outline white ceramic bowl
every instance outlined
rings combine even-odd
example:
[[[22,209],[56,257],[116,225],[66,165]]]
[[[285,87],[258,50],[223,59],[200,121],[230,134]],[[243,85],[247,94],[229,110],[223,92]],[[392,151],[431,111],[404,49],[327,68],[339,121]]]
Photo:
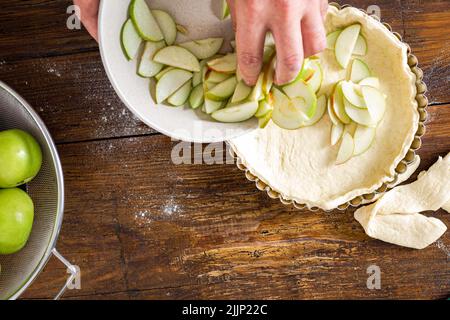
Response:
[[[175,139],[193,142],[205,143],[223,141],[234,138],[257,128],[257,121],[253,119],[242,123],[228,124],[216,122],[198,110],[194,111],[187,106],[176,108],[158,104],[153,101],[149,89],[149,80],[140,77],[136,74],[137,64],[136,60],[131,62],[127,61],[121,48],[120,37],[121,28],[128,15],[129,0],[101,0],[99,19],[99,34],[100,50],[104,66],[108,76],[115,90],[121,99],[130,110],[145,123],[158,131]],[[187,36],[179,34],[177,43],[191,39],[199,39],[215,36],[225,37],[226,47],[233,36],[230,20],[220,21],[216,15],[218,4],[222,1],[208,0],[152,0],[149,4],[152,9],[161,9],[167,11],[176,19],[177,23],[186,27],[190,31]]]

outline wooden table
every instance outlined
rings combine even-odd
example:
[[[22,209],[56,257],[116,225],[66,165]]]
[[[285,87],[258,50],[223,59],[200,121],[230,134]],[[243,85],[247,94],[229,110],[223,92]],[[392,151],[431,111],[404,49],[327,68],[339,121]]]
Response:
[[[394,246],[368,238],[353,217],[352,211],[330,213],[301,211],[283,205],[258,191],[234,165],[173,165],[170,156],[174,142],[142,124],[124,106],[114,92],[104,72],[97,45],[84,31],[66,29],[68,1],[9,0],[3,2],[0,14],[0,78],[21,93],[41,115],[56,141],[63,165],[66,185],[66,206],[64,222],[58,242],[58,250],[82,270],[82,289],[68,292],[64,298],[103,299],[296,299],[387,298],[444,298],[450,295],[450,231],[429,248],[419,251]],[[430,116],[420,155],[422,159],[420,170],[428,168],[437,158],[450,150],[450,2],[446,0],[379,0],[382,18],[403,36],[418,57],[429,88]],[[25,294],[25,298],[52,298],[66,279],[66,269],[52,258],[45,270]],[[382,290],[367,290],[367,267],[373,264],[381,266]],[[441,210],[434,215],[450,227],[450,216]],[[373,2],[353,0],[350,4],[366,9]]]

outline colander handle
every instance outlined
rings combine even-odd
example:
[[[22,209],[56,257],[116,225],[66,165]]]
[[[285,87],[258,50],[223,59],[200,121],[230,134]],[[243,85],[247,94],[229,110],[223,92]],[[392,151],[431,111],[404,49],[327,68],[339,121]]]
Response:
[[[64,293],[65,293],[69,286],[78,275],[79,277],[79,271],[77,267],[76,269],[76,266],[72,264],[66,259],[54,248],[52,251],[52,254],[66,266],[68,271],[70,272],[70,275],[65,284],[61,289],[54,299],[55,300],[59,300]]]

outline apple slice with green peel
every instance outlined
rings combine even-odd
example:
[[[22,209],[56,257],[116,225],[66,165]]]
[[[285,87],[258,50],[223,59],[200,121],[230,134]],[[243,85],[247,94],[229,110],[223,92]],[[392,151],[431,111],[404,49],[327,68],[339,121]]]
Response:
[[[347,100],[349,102],[354,106],[360,108],[367,108],[366,104],[362,96],[358,94],[357,89],[356,91],[357,88],[354,83],[347,81],[342,81],[341,83],[342,91],[344,96]]]
[[[342,123],[347,124],[351,122],[351,120],[345,111],[344,98],[342,88],[342,82],[340,82],[336,87],[333,96],[333,105],[332,105],[334,113]]]
[[[342,137],[342,141],[339,149],[336,161],[336,164],[342,164],[346,162],[353,156],[354,148],[354,140],[352,136],[348,133],[344,133]]]
[[[345,69],[350,61],[353,52],[361,29],[361,24],[354,24],[344,29],[338,36],[336,40],[335,47],[335,56],[337,61],[341,67]]]
[[[255,115],[255,117],[259,118],[263,117],[268,113],[272,111],[273,109],[269,102],[268,101],[264,99],[264,100],[259,101],[259,106],[257,111]]]
[[[249,96],[252,90],[252,88],[246,85],[244,81],[240,81],[237,85],[234,93],[231,100],[231,103],[237,103],[247,99]]]
[[[272,119],[279,127],[290,130],[294,130],[302,127],[305,121],[309,120],[304,111],[308,108],[304,99],[300,97],[292,99],[290,99],[284,94],[274,87],[272,90],[273,94],[273,106]]]
[[[148,41],[159,41],[164,40],[164,36],[156,20],[148,6],[145,0],[132,0],[130,5],[129,12],[130,16],[137,31],[141,38]]]
[[[360,155],[367,151],[370,147],[375,139],[376,133],[376,129],[374,128],[358,125],[354,134],[354,150],[353,155],[356,156]]]
[[[367,54],[367,42],[365,38],[365,37],[360,34],[358,37],[353,53],[354,55],[363,56]]]
[[[329,33],[326,38],[326,49],[334,50],[335,48],[336,41],[338,37],[342,30],[336,30],[336,31]]]
[[[330,119],[333,124],[337,126],[337,125],[342,124],[338,117],[336,115],[333,109],[334,99],[333,94],[329,99],[327,104],[327,108],[329,116]]]
[[[169,71],[161,77],[161,79],[157,82],[156,87],[156,95],[157,103],[161,103],[169,97],[174,93],[182,86],[192,78],[192,73],[185,70],[178,69],[174,69]]]
[[[344,125],[341,123],[336,124],[338,125],[332,124],[331,129],[331,144],[332,146],[336,145],[341,138],[344,132]]]
[[[359,83],[362,80],[367,78],[371,76],[371,72],[369,68],[365,62],[359,59],[354,59],[352,63],[350,80],[355,83]]]
[[[196,57],[186,49],[178,46],[170,46],[163,48],[156,53],[153,59],[156,62],[166,65],[171,66],[182,69],[195,72],[200,72],[200,65]]]
[[[133,60],[136,56],[139,50],[140,46],[142,42],[142,38],[139,35],[131,19],[128,19],[124,24],[122,28],[121,35],[121,42],[124,53],[128,60]]]
[[[315,124],[321,120],[326,110],[327,106],[327,101],[326,97],[323,95],[317,99],[317,106],[315,114],[308,120],[304,122],[303,126],[311,126]]]
[[[220,83],[228,79],[232,76],[231,74],[221,73],[214,71],[212,71],[208,73],[205,79],[210,82],[215,83]]]
[[[273,85],[274,79],[275,70],[276,62],[276,57],[273,57],[269,63],[263,68],[264,76],[262,86],[262,90],[265,95],[268,95]]]
[[[174,93],[167,99],[167,102],[174,106],[180,106],[184,105],[187,101],[191,92],[192,81],[190,80],[187,82]]]
[[[345,111],[348,116],[355,122],[361,125],[366,126],[372,127],[376,126],[377,122],[372,119],[367,109],[364,109],[358,108],[349,103],[346,99],[344,99]]]
[[[227,123],[233,123],[242,122],[247,120],[253,117],[256,112],[258,108],[258,102],[254,101],[250,101],[243,104],[229,106],[229,107],[216,111],[211,114],[212,118],[220,122]]]
[[[222,46],[224,39],[222,38],[207,38],[209,39],[198,40],[182,43],[178,45],[190,51],[196,57],[201,60],[210,58],[217,54]]]
[[[164,37],[164,39],[167,45],[170,46],[174,44],[176,40],[177,34],[177,28],[176,24],[174,20],[167,12],[160,10],[151,10],[152,13],[157,22]]]
[[[380,88],[380,83],[378,78],[374,77],[369,77],[364,79],[359,82],[359,86],[369,86],[375,88],[379,90]]]
[[[163,75],[170,71],[176,69],[173,67],[167,66],[169,67],[164,67],[156,76],[155,74],[155,78],[158,82],[160,80]]]
[[[205,97],[204,101],[205,105],[205,110],[207,114],[211,114],[216,111],[220,109],[224,106],[226,102],[224,101],[217,101],[211,100]]]
[[[306,106],[309,108],[305,111],[306,117],[310,118],[314,115],[317,105],[317,98],[314,92],[311,88],[306,82],[300,79],[293,83],[283,87],[283,90],[289,98],[293,99],[294,98],[301,97],[305,100]]]
[[[209,68],[215,71],[225,73],[234,73],[236,72],[237,62],[236,55],[235,53],[231,53],[219,58],[209,61],[208,64]]]
[[[237,85],[237,81],[235,76],[232,77],[218,84],[211,89],[206,93],[206,97],[210,100],[217,101],[222,101],[232,96],[235,90]]]
[[[264,47],[263,58],[263,62],[264,64],[268,63],[272,60],[275,55],[276,51],[275,47],[271,46],[266,46]]]
[[[375,88],[368,86],[362,86],[361,91],[369,113],[373,121],[377,123],[381,121],[384,116],[386,109],[386,99],[384,95],[380,91]]]
[[[258,121],[259,128],[264,129],[268,124],[272,118],[272,111],[270,111],[264,116],[259,118]]]
[[[323,78],[323,72],[319,60],[310,60],[308,68],[309,67],[313,72],[312,77],[306,81],[310,87],[314,92],[318,92],[320,89],[322,84]]]
[[[147,41],[145,46],[140,62],[138,69],[138,75],[148,78],[152,77],[158,74],[162,69],[164,65],[154,62],[153,59],[154,54],[161,48],[165,47],[164,41],[155,42]]]
[[[264,98],[263,88],[264,74],[265,73],[261,73],[259,76],[257,81],[249,97],[249,100],[253,101],[257,101],[257,102]]]
[[[222,0],[221,11],[221,20],[224,20],[230,16],[230,9],[226,0]]]
[[[189,98],[189,102],[192,109],[196,109],[204,104],[204,93],[203,88],[201,84],[198,84],[191,92]]]

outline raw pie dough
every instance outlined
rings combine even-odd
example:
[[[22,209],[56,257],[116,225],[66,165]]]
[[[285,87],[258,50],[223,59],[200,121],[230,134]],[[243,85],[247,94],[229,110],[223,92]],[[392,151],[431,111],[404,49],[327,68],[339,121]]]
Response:
[[[330,5],[326,22],[326,33],[356,23],[362,24],[362,33],[368,41],[368,54],[360,58],[368,63],[374,75],[380,79],[381,89],[387,96],[387,109],[385,117],[377,130],[375,142],[367,152],[350,160],[343,165],[334,165],[339,145],[332,147],[330,143],[330,133],[331,123],[327,114],[314,126],[291,131],[282,129],[271,123],[263,130],[258,129],[251,133],[230,141],[231,146],[249,171],[287,199],[292,199],[309,206],[330,210],[360,195],[371,193],[384,183],[392,180],[395,174],[395,168],[408,151],[418,127],[419,115],[417,110],[415,76],[407,65],[407,47],[401,42],[379,22],[355,8],[346,8],[340,11]],[[327,50],[319,55],[324,73],[324,79],[319,96],[325,93],[328,97],[336,81],[346,78],[346,71],[339,67],[331,50]]]
[[[447,230],[445,224],[435,218],[425,216],[418,213],[429,210],[436,211],[442,207],[449,212],[450,198],[450,152],[444,159],[440,158],[427,172],[423,172],[416,181],[410,184],[398,187],[386,193],[374,204],[358,209],[355,213],[355,218],[363,227],[369,236],[386,242],[416,249],[422,249],[434,242]]]

